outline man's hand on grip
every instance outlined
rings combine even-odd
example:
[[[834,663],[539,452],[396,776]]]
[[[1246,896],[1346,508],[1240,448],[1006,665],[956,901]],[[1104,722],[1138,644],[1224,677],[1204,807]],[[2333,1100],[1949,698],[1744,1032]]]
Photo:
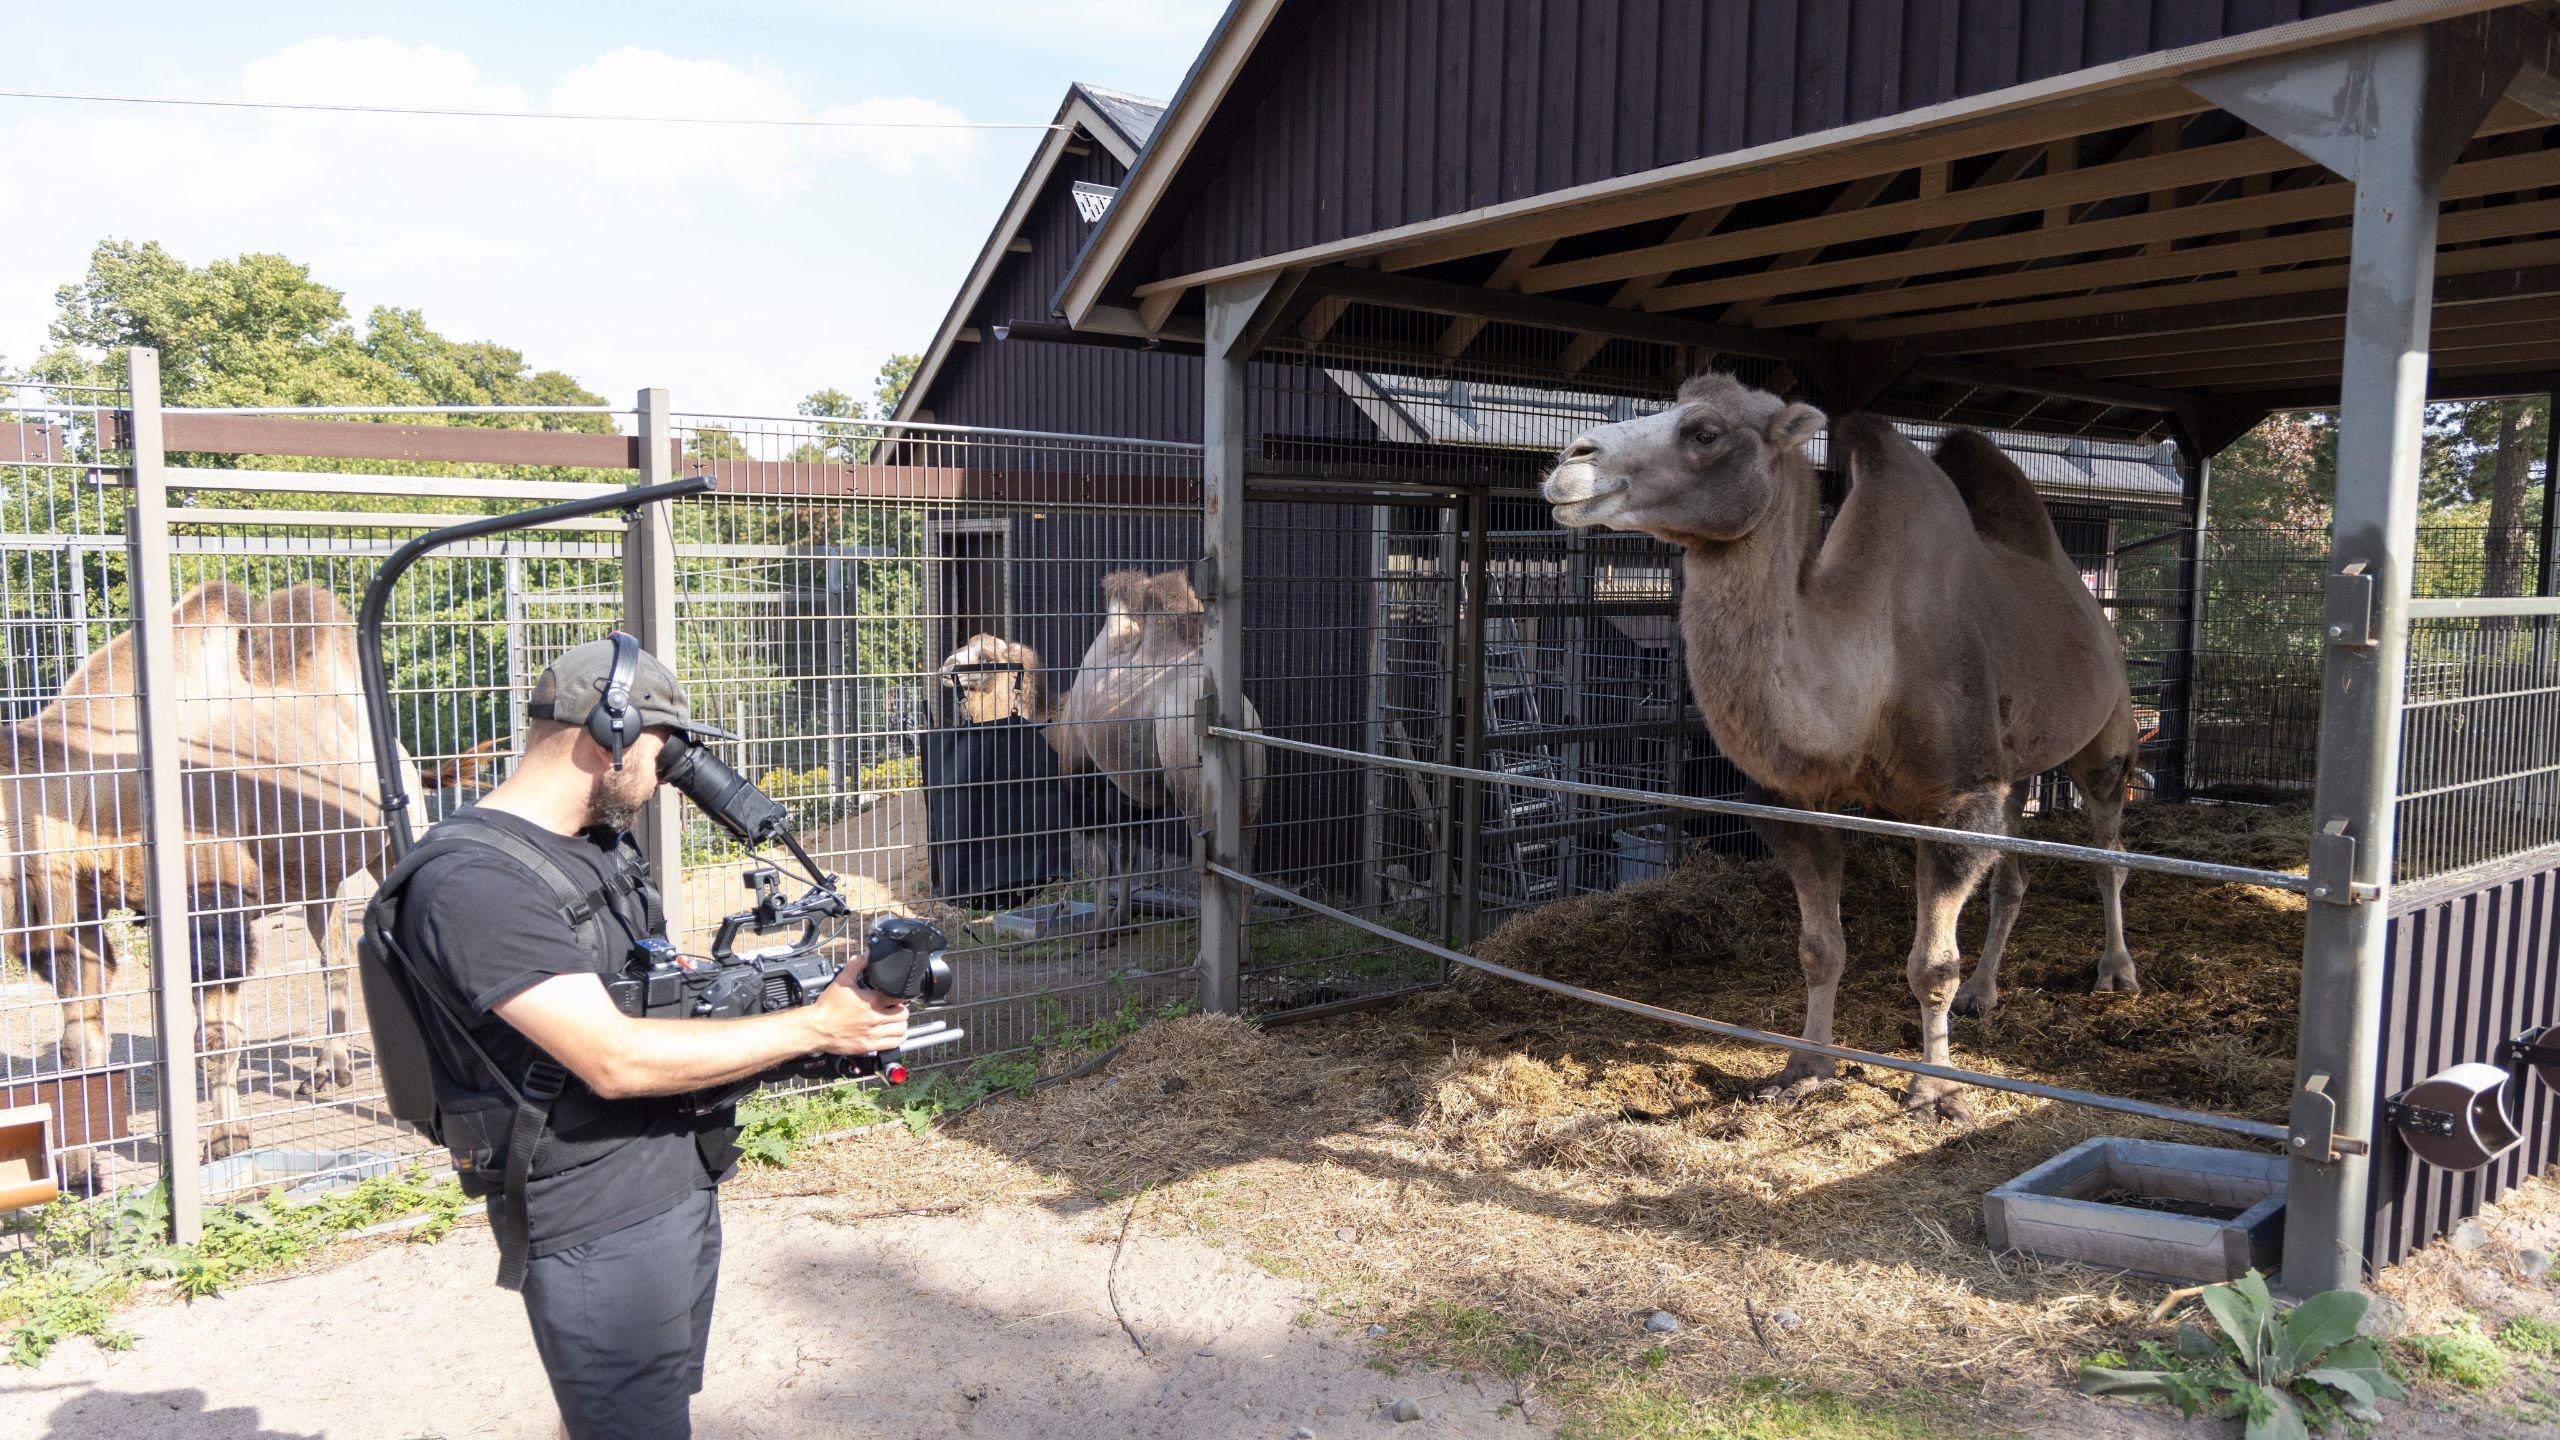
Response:
[[[866,961],[856,957],[805,1011],[819,1038],[817,1048],[828,1053],[848,1055],[892,1050],[905,1039],[908,1021],[907,1006],[853,983]]]

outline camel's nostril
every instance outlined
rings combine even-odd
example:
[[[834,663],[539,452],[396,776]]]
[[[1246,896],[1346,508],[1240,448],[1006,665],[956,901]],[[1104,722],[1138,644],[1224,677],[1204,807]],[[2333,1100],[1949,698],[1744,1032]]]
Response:
[[[1588,462],[1594,460],[1600,452],[1600,446],[1592,437],[1584,436],[1570,443],[1564,451],[1562,458],[1566,463],[1579,462]]]

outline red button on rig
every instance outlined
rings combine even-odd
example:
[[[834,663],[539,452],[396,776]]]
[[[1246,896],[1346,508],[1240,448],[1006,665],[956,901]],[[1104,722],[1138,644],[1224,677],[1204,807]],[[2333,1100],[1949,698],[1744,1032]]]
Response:
[[[887,1084],[897,1085],[905,1083],[907,1076],[907,1068],[901,1063],[891,1062],[883,1067],[883,1075]]]

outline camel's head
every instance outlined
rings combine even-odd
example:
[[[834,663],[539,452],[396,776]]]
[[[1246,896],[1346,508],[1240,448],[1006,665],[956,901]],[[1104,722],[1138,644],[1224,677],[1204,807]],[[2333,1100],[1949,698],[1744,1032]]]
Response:
[[[942,668],[944,679],[955,687],[963,713],[975,724],[1013,716],[1029,719],[1040,719],[1046,706],[1038,673],[1041,661],[1033,647],[979,632],[944,660]]]
[[[1203,607],[1187,575],[1179,570],[1154,573],[1126,569],[1105,575],[1102,585],[1107,613],[1101,639],[1112,654],[1134,650],[1151,629],[1176,648],[1196,648],[1201,644]]]
[[[1668,539],[1733,540],[1758,525],[1775,490],[1773,472],[1826,424],[1822,411],[1746,386],[1726,375],[1707,373],[1682,386],[1673,405],[1660,413],[1595,428],[1569,444],[1541,488],[1558,523],[1569,527],[1645,531]]]

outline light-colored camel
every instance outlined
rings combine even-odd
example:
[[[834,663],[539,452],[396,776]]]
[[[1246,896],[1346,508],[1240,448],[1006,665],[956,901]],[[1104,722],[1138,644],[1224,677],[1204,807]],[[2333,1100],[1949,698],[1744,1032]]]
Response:
[[[1054,705],[1040,678],[1041,660],[1032,646],[978,632],[946,658],[940,670],[944,678],[954,688],[961,714],[969,723],[984,724],[1007,718],[1019,718],[1046,726],[1054,717]]]
[[[1103,577],[1106,621],[1088,647],[1049,733],[1065,774],[1096,773],[1141,811],[1175,811],[1199,824],[1206,816],[1196,712],[1205,691],[1203,607],[1184,572],[1117,571]],[[1097,892],[1103,923],[1114,929],[1126,923],[1133,885],[1131,868],[1117,852],[1127,826],[1109,826],[1101,836],[1119,885],[1114,895],[1108,872]],[[1244,819],[1248,828],[1260,814],[1268,762],[1260,745],[1245,745]],[[1259,717],[1249,700],[1239,697],[1243,729],[1259,731]]]
[[[1821,812],[1855,804],[1874,816],[1993,834],[2012,830],[2033,777],[2060,765],[2077,785],[2097,846],[2119,848],[2121,811],[2137,748],[2121,646],[2024,474],[1980,434],[1952,432],[1929,458],[1879,416],[1850,416],[1831,425],[1832,454],[1851,486],[1826,536],[1816,473],[1801,447],[1825,425],[1821,412],[1713,374],[1689,381],[1668,411],[1595,429],[1570,444],[1543,489],[1562,525],[1645,531],[1684,550],[1683,630],[1691,688],[1717,744],[1774,803]],[[1922,1059],[1948,1064],[1950,1006],[1985,1012],[1997,1003],[1997,966],[2027,884],[2019,862],[1976,847],[1923,841],[1916,845],[1917,930],[1906,973],[1922,1009]],[[1843,837],[1837,830],[1788,822],[1756,825],[1794,881],[1801,914],[1800,958],[1809,993],[1805,1039],[1828,1043],[1845,949],[1840,913]],[[2099,871],[2106,931],[2096,988],[2129,992],[2139,987],[2123,935],[2121,867]],[[1983,956],[1963,989],[1956,923],[1974,886],[1997,864]],[[1777,1078],[1772,1092],[1799,1096],[1837,1073],[1833,1060],[1798,1052]],[[1907,1093],[1907,1108],[1956,1116],[1963,1110],[1954,1083],[1922,1076]]]
[[[238,588],[217,581],[195,587],[175,607],[174,663],[182,780],[189,948],[201,1019],[201,1062],[210,1093],[209,1155],[217,1159],[249,1144],[235,1089],[243,1031],[240,986],[257,965],[255,923],[264,913],[299,906],[322,957],[329,1029],[307,1089],[350,1083],[347,944],[335,917],[340,890],[357,870],[379,871],[384,849],[379,791],[360,691],[352,625],[334,595],[318,586],[296,586],[253,601]],[[66,1001],[59,1051],[66,1070],[101,1066],[110,1059],[103,1001],[121,961],[100,922],[111,910],[147,908],[139,667],[130,630],[89,656],[42,711],[0,732],[0,841],[13,869],[0,879],[0,933],[11,952],[49,980]],[[88,1181],[87,1153],[65,1152],[66,1180]]]

